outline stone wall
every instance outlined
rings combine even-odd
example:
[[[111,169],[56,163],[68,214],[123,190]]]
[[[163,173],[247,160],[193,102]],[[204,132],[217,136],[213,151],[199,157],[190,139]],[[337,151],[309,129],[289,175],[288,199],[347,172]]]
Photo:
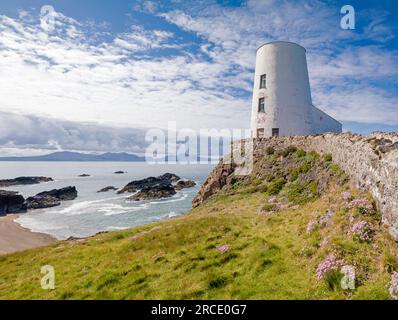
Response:
[[[307,151],[315,151],[321,154],[330,153],[333,155],[333,161],[341,167],[356,185],[358,187],[371,193],[376,201],[379,208],[383,214],[383,221],[389,228],[390,233],[398,242],[398,133],[387,133],[375,132],[368,136],[364,136],[350,133],[330,133],[314,136],[272,137],[274,138],[253,139],[253,155],[254,159],[266,156],[266,150],[269,146],[279,149],[292,145]],[[201,195],[208,195],[212,193],[208,188],[209,184],[205,184],[195,200],[195,205],[206,199],[201,199]],[[209,180],[214,181],[218,181],[217,174],[225,164],[221,163],[210,176]],[[237,148],[238,143],[234,143],[231,148]]]

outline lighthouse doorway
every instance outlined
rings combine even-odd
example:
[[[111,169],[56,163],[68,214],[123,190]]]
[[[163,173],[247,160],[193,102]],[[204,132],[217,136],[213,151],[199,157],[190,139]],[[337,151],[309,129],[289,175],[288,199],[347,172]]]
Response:
[[[257,138],[264,138],[265,136],[265,129],[263,128],[259,128],[261,129],[257,129]]]

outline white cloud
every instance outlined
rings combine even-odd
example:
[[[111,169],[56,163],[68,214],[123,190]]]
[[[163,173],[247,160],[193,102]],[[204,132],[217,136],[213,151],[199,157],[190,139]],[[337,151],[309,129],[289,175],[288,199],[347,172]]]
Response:
[[[275,40],[288,40],[297,42],[307,47],[314,103],[340,120],[393,124],[398,124],[397,94],[383,86],[391,80],[396,79],[398,71],[398,52],[385,49],[384,45],[394,36],[385,23],[386,14],[368,13],[369,23],[363,32],[339,30],[339,7],[311,0],[304,4],[288,1],[249,1],[241,7],[227,8],[208,0],[206,4],[195,2],[174,2],[180,9],[167,10],[165,5],[151,3],[135,8],[159,17],[183,30],[198,36],[200,40],[192,46],[192,39],[184,41],[176,32],[132,26],[128,31],[120,34],[110,34],[106,24],[77,21],[58,12],[54,13],[56,28],[48,34],[40,27],[40,19],[28,11],[21,11],[18,18],[0,17],[0,110],[33,116],[37,118],[56,118],[60,121],[90,122],[113,127],[166,127],[168,121],[177,121],[178,126],[196,129],[204,128],[244,128],[249,126],[253,70],[256,48],[264,42]],[[88,140],[91,150],[107,145],[93,139]],[[80,148],[68,142],[60,143],[58,135],[54,140],[64,147]],[[372,39],[372,46],[359,46],[364,39]],[[12,138],[0,125],[0,136]],[[164,49],[172,49],[174,54],[162,55]],[[33,132],[30,121],[21,120]],[[48,143],[48,139],[37,144],[42,146]],[[8,129],[18,137],[18,132]],[[33,144],[26,141],[28,148]]]
[[[249,119],[247,100],[222,91],[229,83],[219,82],[224,72],[223,67],[184,54],[166,57],[139,59],[130,55],[135,52],[165,47],[172,47],[174,35],[170,32],[159,30],[148,31],[135,26],[129,33],[118,35],[113,42],[94,46],[63,30],[70,30],[70,24],[78,31],[78,23],[63,18],[56,23],[61,30],[56,31],[54,35],[42,32],[40,26],[5,17],[0,17],[0,27],[2,31],[0,57],[0,93],[4,98],[1,105],[2,110],[23,112],[45,116],[52,116],[75,121],[94,121],[113,125],[159,127],[166,127],[168,121],[173,120],[182,125],[194,128],[227,126],[232,127],[240,127],[242,118]],[[229,114],[239,115],[235,118],[224,115]]]
[[[93,152],[108,152],[106,151],[121,152],[144,153],[147,144],[144,139],[147,130],[140,128],[131,128],[102,126],[95,123],[82,123],[58,120],[53,118],[49,118],[18,114],[14,113],[0,112],[0,156],[13,155],[31,155],[33,150],[37,150],[32,154],[44,154],[60,150],[90,151]]]

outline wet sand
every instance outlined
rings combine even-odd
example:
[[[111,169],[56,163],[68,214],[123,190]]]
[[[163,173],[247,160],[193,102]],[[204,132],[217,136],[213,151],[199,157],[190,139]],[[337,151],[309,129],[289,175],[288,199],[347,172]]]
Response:
[[[47,234],[31,232],[30,230],[22,227],[17,223],[14,220],[18,218],[19,215],[8,215],[6,216],[0,216],[0,255],[2,255],[16,252],[34,248],[44,246],[56,241],[58,240]]]

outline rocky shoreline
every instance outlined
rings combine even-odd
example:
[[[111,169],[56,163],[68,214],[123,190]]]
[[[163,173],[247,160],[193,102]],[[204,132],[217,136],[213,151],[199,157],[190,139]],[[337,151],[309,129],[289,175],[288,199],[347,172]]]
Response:
[[[26,198],[22,195],[15,191],[7,190],[0,190],[0,254],[5,254],[46,245],[58,240],[50,235],[34,232],[22,227],[14,220],[18,218],[20,214],[35,210],[59,206],[64,201],[70,201],[78,198],[78,192],[75,186],[69,186],[63,188],[44,191],[32,196]],[[181,190],[187,188],[191,188],[197,185],[193,180],[185,180],[174,174],[170,173],[166,173],[157,177],[150,177],[132,181],[121,188],[114,186],[107,186],[97,191],[97,193],[112,192],[119,194],[126,194],[126,200],[131,201],[146,201],[171,197]],[[18,177],[20,178],[0,180],[0,185],[8,188],[13,186],[35,184],[54,181],[52,178],[44,177]],[[122,171],[114,173],[122,175]]]
[[[67,201],[74,200],[78,195],[76,188],[72,186],[60,189],[54,189],[50,191],[45,191],[38,194],[36,196],[30,197],[26,199],[27,209],[40,209],[58,206],[61,204],[61,201]]]
[[[26,199],[21,195],[17,192],[13,191],[0,190],[0,216],[9,214],[22,213],[31,210],[47,208],[61,205],[61,201],[74,200],[78,195],[76,188],[70,186],[60,189],[54,189],[49,191],[45,191],[33,196]]]
[[[191,188],[197,185],[193,180],[183,180],[175,174],[171,173],[166,173],[157,177],[150,177],[132,181],[120,189],[113,186],[107,186],[97,191],[97,193],[102,193],[112,191],[116,191],[117,194],[132,193],[126,199],[133,201],[153,200],[171,197],[181,190],[187,188]],[[32,197],[25,198],[17,192],[13,191],[0,190],[0,215],[12,214],[25,212],[29,210],[33,210],[53,207],[61,205],[61,201],[69,201],[78,198],[78,192],[74,186],[69,186],[64,188],[41,192]],[[0,180],[0,186],[10,187],[11,186],[33,184],[54,181],[52,178],[46,177],[18,177],[20,178]],[[122,170],[117,173],[120,174]]]

